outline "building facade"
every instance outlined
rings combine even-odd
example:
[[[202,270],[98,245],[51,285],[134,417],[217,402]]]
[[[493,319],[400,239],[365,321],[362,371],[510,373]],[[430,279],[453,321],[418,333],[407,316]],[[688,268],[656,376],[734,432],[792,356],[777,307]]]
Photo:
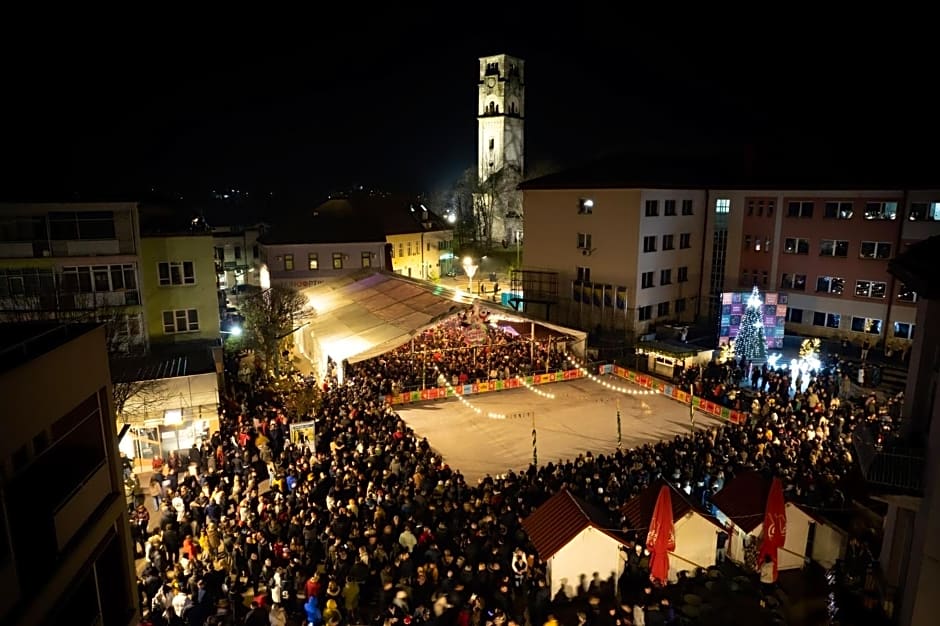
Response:
[[[705,248],[704,269],[710,280],[702,284],[703,314],[716,323],[720,314],[718,300],[722,292],[747,291],[756,284],[761,291],[785,293],[787,302],[786,330],[796,334],[846,339],[855,344],[887,345],[896,352],[904,350],[915,334],[917,293],[887,272],[888,262],[914,242],[932,234],[940,234],[940,221],[933,220],[931,211],[940,211],[940,193],[928,190],[878,189],[818,190],[788,189],[710,190],[708,238],[713,244]]]
[[[260,288],[260,276],[261,254],[258,239],[265,230],[265,224],[257,224],[249,227],[221,226],[212,228],[214,256],[218,285],[219,289],[230,289],[238,285],[249,285]]]
[[[190,234],[145,234],[141,240],[141,275],[144,288],[144,306],[146,323],[152,344],[175,344],[193,342],[219,343],[220,337],[220,325],[212,235],[208,233]]]
[[[551,309],[553,321],[585,329],[600,327],[623,330],[632,335],[643,335],[653,323],[673,322],[684,323],[693,321],[698,302],[703,236],[705,192],[696,190],[587,188],[577,189],[540,189],[527,183],[522,191],[527,224],[524,245],[525,267],[558,272],[558,304]]]
[[[374,241],[323,243],[279,243],[267,242],[262,244],[262,252],[261,286],[265,288],[274,285],[280,285],[299,290],[318,285],[324,282],[349,275],[364,268],[373,268],[386,269],[385,256],[386,244],[384,240]]]
[[[526,268],[558,273],[558,299],[548,309],[555,320],[584,329],[621,327],[631,336],[641,336],[656,326],[704,321],[718,330],[723,312],[722,294],[750,291],[755,284],[761,292],[778,293],[787,306],[785,329],[791,333],[847,339],[856,344],[886,345],[895,351],[903,351],[916,332],[916,292],[887,273],[888,261],[912,243],[940,231],[940,192],[929,189],[774,186],[734,182],[725,174],[711,176],[700,172],[682,181],[684,168],[650,174],[638,165],[639,176],[630,176],[631,169],[586,168],[543,177],[522,183],[527,229],[524,245]]]
[[[102,325],[37,323],[0,325],[0,389],[6,416],[23,418],[0,420],[0,586],[0,622],[10,624],[73,623],[123,626],[139,622],[134,564],[111,401],[106,333]]]
[[[38,204],[0,204],[0,319],[8,321],[61,318],[101,321],[109,324],[108,342],[110,351],[129,353],[146,352],[148,343],[146,323],[144,319],[139,270],[140,236],[137,203],[92,203]]]

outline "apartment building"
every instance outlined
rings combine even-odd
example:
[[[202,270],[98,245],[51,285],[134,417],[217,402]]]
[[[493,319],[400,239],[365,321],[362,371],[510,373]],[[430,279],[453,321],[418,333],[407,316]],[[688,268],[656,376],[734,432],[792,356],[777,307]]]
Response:
[[[72,322],[103,322],[115,386],[115,411],[120,419],[134,426],[124,445],[129,456],[165,452],[205,434],[217,412],[220,364],[220,327],[212,233],[174,209],[110,202],[106,203],[0,204],[0,322],[44,319]]]
[[[887,272],[888,262],[915,242],[940,231],[940,192],[923,189],[794,189],[709,189],[709,237],[714,245],[706,247],[704,264],[711,283],[703,285],[703,296],[710,306],[704,311],[712,321],[720,319],[718,296],[723,291],[749,290],[752,286],[786,295],[788,332],[845,339],[857,344],[887,342],[896,352],[905,349],[916,332],[916,292]]]
[[[557,273],[560,287],[548,310],[553,320],[585,329],[622,328],[630,335],[642,335],[656,325],[706,320],[717,329],[722,318],[721,293],[750,290],[756,284],[762,291],[779,292],[788,306],[786,329],[794,333],[847,338],[856,343],[888,341],[897,350],[903,350],[916,332],[915,310],[916,292],[887,273],[887,262],[911,243],[940,232],[940,193],[930,186],[845,184],[816,176],[811,184],[778,182],[793,178],[773,170],[735,169],[715,162],[657,158],[610,160],[530,180],[522,184],[526,221],[525,268]]]
[[[705,190],[676,186],[661,176],[632,181],[618,173],[608,178],[607,173],[576,170],[531,180],[522,184],[526,231],[524,246],[525,269],[558,272],[558,300],[549,308],[551,321],[588,330],[600,327],[625,331],[629,335],[642,335],[656,322],[688,323],[694,319],[698,306],[704,226]]]
[[[136,353],[147,352],[148,338],[144,317],[139,271],[140,235],[137,203],[20,203],[0,205],[0,321],[63,318],[108,322],[108,342],[111,352]]]
[[[0,325],[0,390],[6,419],[0,420],[0,587],[0,624],[74,623],[122,626],[139,622],[132,550],[111,401],[107,343],[103,324],[31,322]]]
[[[248,285],[260,288],[260,276],[261,254],[258,240],[268,225],[260,223],[248,226],[212,226],[214,256],[218,285],[219,289],[230,289],[238,285]]]

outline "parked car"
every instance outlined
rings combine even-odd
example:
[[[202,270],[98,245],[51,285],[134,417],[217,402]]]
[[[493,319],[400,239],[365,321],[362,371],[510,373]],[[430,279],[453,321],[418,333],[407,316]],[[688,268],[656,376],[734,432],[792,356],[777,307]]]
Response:
[[[253,293],[261,291],[261,288],[257,286],[249,284],[240,284],[233,286],[230,290],[230,294],[238,296],[243,295],[247,295]]]

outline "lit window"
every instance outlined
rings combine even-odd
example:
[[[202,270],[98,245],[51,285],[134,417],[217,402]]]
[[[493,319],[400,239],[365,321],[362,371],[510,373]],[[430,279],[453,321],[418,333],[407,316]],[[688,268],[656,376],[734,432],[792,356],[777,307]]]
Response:
[[[865,210],[865,220],[895,220],[897,213],[897,202],[867,202]]]
[[[909,220],[914,221],[918,220],[923,221],[940,221],[940,202],[919,202],[910,204]]]
[[[784,252],[788,254],[809,254],[809,240],[804,238],[786,238],[784,241]]]
[[[895,322],[894,325],[894,336],[898,338],[907,339],[913,339],[915,326],[914,324]]]
[[[886,283],[881,281],[857,280],[856,283],[855,294],[857,297],[876,298],[884,298],[886,294]]]
[[[730,199],[716,199],[715,212],[718,213],[730,213],[730,206],[731,202]]]
[[[852,316],[852,331],[870,334],[880,335],[881,332],[882,320],[878,319]]]
[[[832,202],[826,202],[824,208],[824,217],[828,219],[839,219],[844,220],[851,219],[854,214],[853,202],[840,202],[834,201]]]
[[[587,198],[580,198],[578,206],[578,214],[592,214],[594,205],[594,200]]]
[[[913,303],[917,301],[917,293],[904,284],[902,284],[899,290],[898,297],[898,301],[909,302]]]
[[[343,253],[332,253],[332,263],[333,269],[343,269]]]
[[[892,246],[890,242],[884,242],[862,241],[860,248],[860,257],[868,259],[890,259]]]
[[[283,257],[283,267],[284,271],[294,271],[294,258],[293,254],[285,254]]]
[[[844,290],[844,284],[845,282],[843,278],[827,276],[820,276],[817,280],[816,292],[842,294]]]
[[[308,270],[318,270],[319,268],[318,257],[318,253],[308,253]]]

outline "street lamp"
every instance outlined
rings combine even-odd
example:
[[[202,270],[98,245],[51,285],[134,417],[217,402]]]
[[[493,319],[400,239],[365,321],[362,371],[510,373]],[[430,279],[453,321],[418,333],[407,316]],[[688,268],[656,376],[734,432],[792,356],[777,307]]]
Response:
[[[471,294],[473,293],[472,284],[472,280],[478,268],[478,266],[474,263],[472,258],[468,256],[465,256],[462,261],[462,265],[468,277],[468,290]]]

